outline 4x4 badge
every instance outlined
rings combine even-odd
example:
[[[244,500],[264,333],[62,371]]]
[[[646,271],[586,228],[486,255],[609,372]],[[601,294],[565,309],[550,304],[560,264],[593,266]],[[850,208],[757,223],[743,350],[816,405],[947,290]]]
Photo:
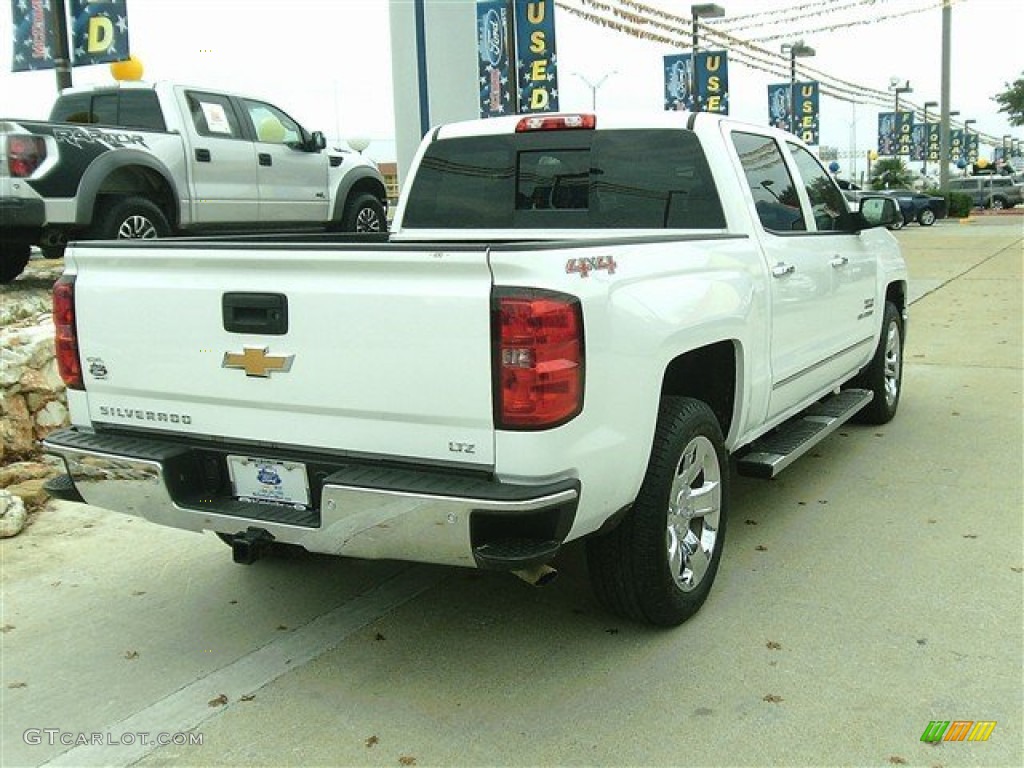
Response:
[[[245,347],[243,353],[226,352],[222,362],[222,368],[239,369],[245,370],[246,376],[268,378],[272,372],[289,372],[295,355],[268,355],[268,347]]]

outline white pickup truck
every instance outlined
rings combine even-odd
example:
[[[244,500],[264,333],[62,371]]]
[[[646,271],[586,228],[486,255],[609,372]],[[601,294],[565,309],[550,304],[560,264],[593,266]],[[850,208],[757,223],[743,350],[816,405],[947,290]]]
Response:
[[[28,264],[31,245],[39,245],[48,257],[60,257],[69,239],[151,238],[170,235],[315,227],[354,231],[381,231],[387,228],[385,183],[374,163],[352,151],[326,151],[323,133],[309,132],[279,108],[262,100],[183,85],[139,82],[65,90],[55,102],[48,122],[0,119],[0,284],[14,280]]]
[[[55,294],[56,347],[74,424],[46,439],[45,449],[65,459],[68,473],[50,486],[55,494],[193,531],[214,531],[230,544],[239,563],[288,547],[361,558],[387,558],[513,571],[533,582],[545,580],[560,546],[585,536],[593,589],[608,609],[656,625],[680,624],[704,603],[722,557],[732,471],[769,478],[849,418],[887,423],[899,404],[908,276],[896,242],[885,228],[898,214],[892,198],[866,196],[852,213],[825,168],[791,135],[708,114],[665,113],[635,116],[551,115],[455,123],[435,129],[423,140],[388,243],[334,243],[329,236],[208,241],[79,243],[70,249]]]

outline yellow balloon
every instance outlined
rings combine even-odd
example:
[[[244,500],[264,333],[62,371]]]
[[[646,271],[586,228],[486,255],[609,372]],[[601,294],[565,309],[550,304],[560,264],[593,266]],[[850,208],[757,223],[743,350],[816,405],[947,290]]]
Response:
[[[976,164],[978,167],[983,169],[987,167],[989,164],[988,160],[984,158],[982,158],[978,160]]]
[[[878,158],[878,154],[875,150],[871,150],[868,152],[868,156],[871,161],[875,160]]]
[[[142,79],[143,73],[143,66],[140,60],[132,56],[128,60],[110,63],[110,70],[113,77],[119,81],[137,81]]]

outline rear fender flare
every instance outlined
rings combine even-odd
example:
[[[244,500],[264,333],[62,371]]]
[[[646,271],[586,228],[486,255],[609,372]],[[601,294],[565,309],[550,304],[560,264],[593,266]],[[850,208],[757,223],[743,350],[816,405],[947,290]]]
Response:
[[[180,225],[180,192],[172,174],[165,164],[152,155],[135,149],[119,149],[105,153],[94,161],[84,173],[78,189],[75,222],[78,227],[88,226],[93,220],[97,198],[106,193],[104,188],[111,176],[120,170],[140,170],[157,175],[165,188],[153,202],[164,210],[173,229]],[[146,186],[118,190],[124,194],[137,194],[150,199],[154,197],[152,187]]]

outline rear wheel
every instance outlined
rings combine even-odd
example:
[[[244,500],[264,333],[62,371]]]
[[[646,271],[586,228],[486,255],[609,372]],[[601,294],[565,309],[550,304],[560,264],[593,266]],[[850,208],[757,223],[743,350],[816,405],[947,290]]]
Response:
[[[918,216],[918,221],[921,226],[932,226],[936,219],[935,213],[930,209],[923,209]]]
[[[342,225],[344,230],[352,232],[369,233],[387,232],[387,219],[384,207],[378,199],[372,194],[361,194],[350,202],[344,216]]]
[[[89,233],[92,239],[154,239],[168,236],[172,233],[167,218],[158,206],[148,199],[136,196],[121,198],[115,198],[101,204]]]
[[[0,246],[0,284],[7,284],[11,282],[22,273],[27,265],[31,255],[31,247],[29,243],[13,242],[2,242]]]
[[[1004,210],[1007,206],[1007,202],[1004,198],[1000,197],[993,197],[990,202],[990,208],[997,210]]]
[[[896,413],[901,393],[903,353],[903,320],[899,309],[891,302],[886,301],[881,336],[872,361],[855,379],[850,382],[849,386],[872,390],[873,398],[869,405],[857,413],[853,420],[868,424],[884,424],[892,420]]]
[[[632,509],[615,529],[587,540],[587,554],[592,586],[599,601],[611,611],[633,619],[661,626],[677,626],[697,612],[708,596],[720,562],[724,540],[729,480],[729,468],[720,427],[711,409],[702,401],[679,397],[665,397],[661,404],[653,448],[645,478]]]

